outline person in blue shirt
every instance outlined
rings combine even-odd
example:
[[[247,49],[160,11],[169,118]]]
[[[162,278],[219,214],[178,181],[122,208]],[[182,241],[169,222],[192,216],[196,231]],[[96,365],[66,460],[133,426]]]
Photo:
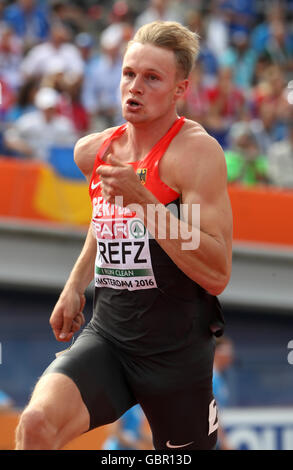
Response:
[[[233,79],[234,83],[245,92],[249,94],[252,85],[258,56],[255,51],[250,47],[249,36],[245,31],[235,31],[231,37],[230,46],[224,51],[219,61],[221,67],[230,67],[234,69]]]
[[[13,400],[2,390],[0,390],[0,412],[3,411],[5,411],[11,409],[13,406]]]
[[[131,408],[116,422],[111,425],[111,431],[103,446],[103,450],[147,450],[152,448],[151,436],[150,433],[145,416],[141,407],[137,404]]]
[[[14,3],[6,7],[3,14],[3,18],[13,29],[17,35],[19,37],[24,40],[26,47],[30,47],[35,44],[45,40],[48,38],[50,28],[48,16],[48,12],[43,8],[38,6],[37,2],[34,0],[19,0]]]
[[[236,32],[240,32],[249,33],[251,29],[255,24],[257,20],[258,14],[258,9],[256,3],[250,0],[223,0],[219,3],[219,9],[226,13],[229,24],[229,29],[230,37]]]
[[[82,103],[91,118],[92,125],[95,130],[116,125],[120,125],[123,121],[121,114],[119,82],[121,78],[122,58],[121,48],[123,41],[123,37],[122,30],[119,25],[113,24],[104,30],[100,37],[100,54],[94,58],[85,70],[85,73],[81,95]]]
[[[213,391],[217,406],[220,411],[229,404],[229,388],[225,378],[224,373],[232,364],[234,360],[234,349],[232,341],[230,338],[223,336],[224,337],[217,338],[214,361],[213,376]],[[218,437],[217,450],[232,450],[225,432],[221,425],[219,425],[218,432]]]

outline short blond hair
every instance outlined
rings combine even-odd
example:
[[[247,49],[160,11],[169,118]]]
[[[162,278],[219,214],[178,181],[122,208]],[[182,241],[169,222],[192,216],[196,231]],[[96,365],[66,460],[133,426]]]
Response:
[[[126,50],[133,44],[137,42],[143,44],[150,44],[159,47],[165,48],[174,52],[178,68],[179,71],[183,73],[184,78],[187,78],[194,67],[196,59],[199,53],[199,36],[188,29],[188,28],[177,22],[169,21],[162,21],[158,20],[144,25],[136,32],[132,40],[129,42]]]

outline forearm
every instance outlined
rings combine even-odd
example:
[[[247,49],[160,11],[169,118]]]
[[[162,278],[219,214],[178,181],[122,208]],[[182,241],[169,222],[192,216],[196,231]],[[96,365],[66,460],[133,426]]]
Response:
[[[94,268],[96,252],[96,241],[93,236],[92,231],[91,225],[90,225],[84,245],[82,250],[76,262],[64,287],[63,292],[74,289],[82,295],[92,280],[94,275]]]

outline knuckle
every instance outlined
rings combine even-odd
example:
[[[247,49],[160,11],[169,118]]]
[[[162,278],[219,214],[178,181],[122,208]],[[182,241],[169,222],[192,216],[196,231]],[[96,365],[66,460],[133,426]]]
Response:
[[[71,312],[67,311],[65,312],[64,313],[64,319],[67,320],[72,320],[73,316]]]

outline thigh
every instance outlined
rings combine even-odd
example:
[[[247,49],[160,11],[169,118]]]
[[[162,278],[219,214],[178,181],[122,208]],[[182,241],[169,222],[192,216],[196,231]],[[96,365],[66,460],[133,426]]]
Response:
[[[110,423],[118,419],[125,411],[136,403],[136,401],[129,387],[125,378],[125,374],[118,355],[116,351],[109,342],[95,331],[88,325],[79,336],[76,341],[71,347],[57,358],[46,370],[44,375],[58,372],[67,376],[75,383],[81,395],[83,401],[89,413],[90,419],[90,424],[89,429]]]
[[[144,394],[139,394],[138,398],[149,422],[153,435],[154,446],[156,450],[172,449],[183,450],[210,450],[215,447],[217,439],[217,429],[218,425],[216,404],[212,392],[212,377],[199,383],[193,384],[188,386],[184,389],[173,391],[166,391],[152,395],[144,396]]]

